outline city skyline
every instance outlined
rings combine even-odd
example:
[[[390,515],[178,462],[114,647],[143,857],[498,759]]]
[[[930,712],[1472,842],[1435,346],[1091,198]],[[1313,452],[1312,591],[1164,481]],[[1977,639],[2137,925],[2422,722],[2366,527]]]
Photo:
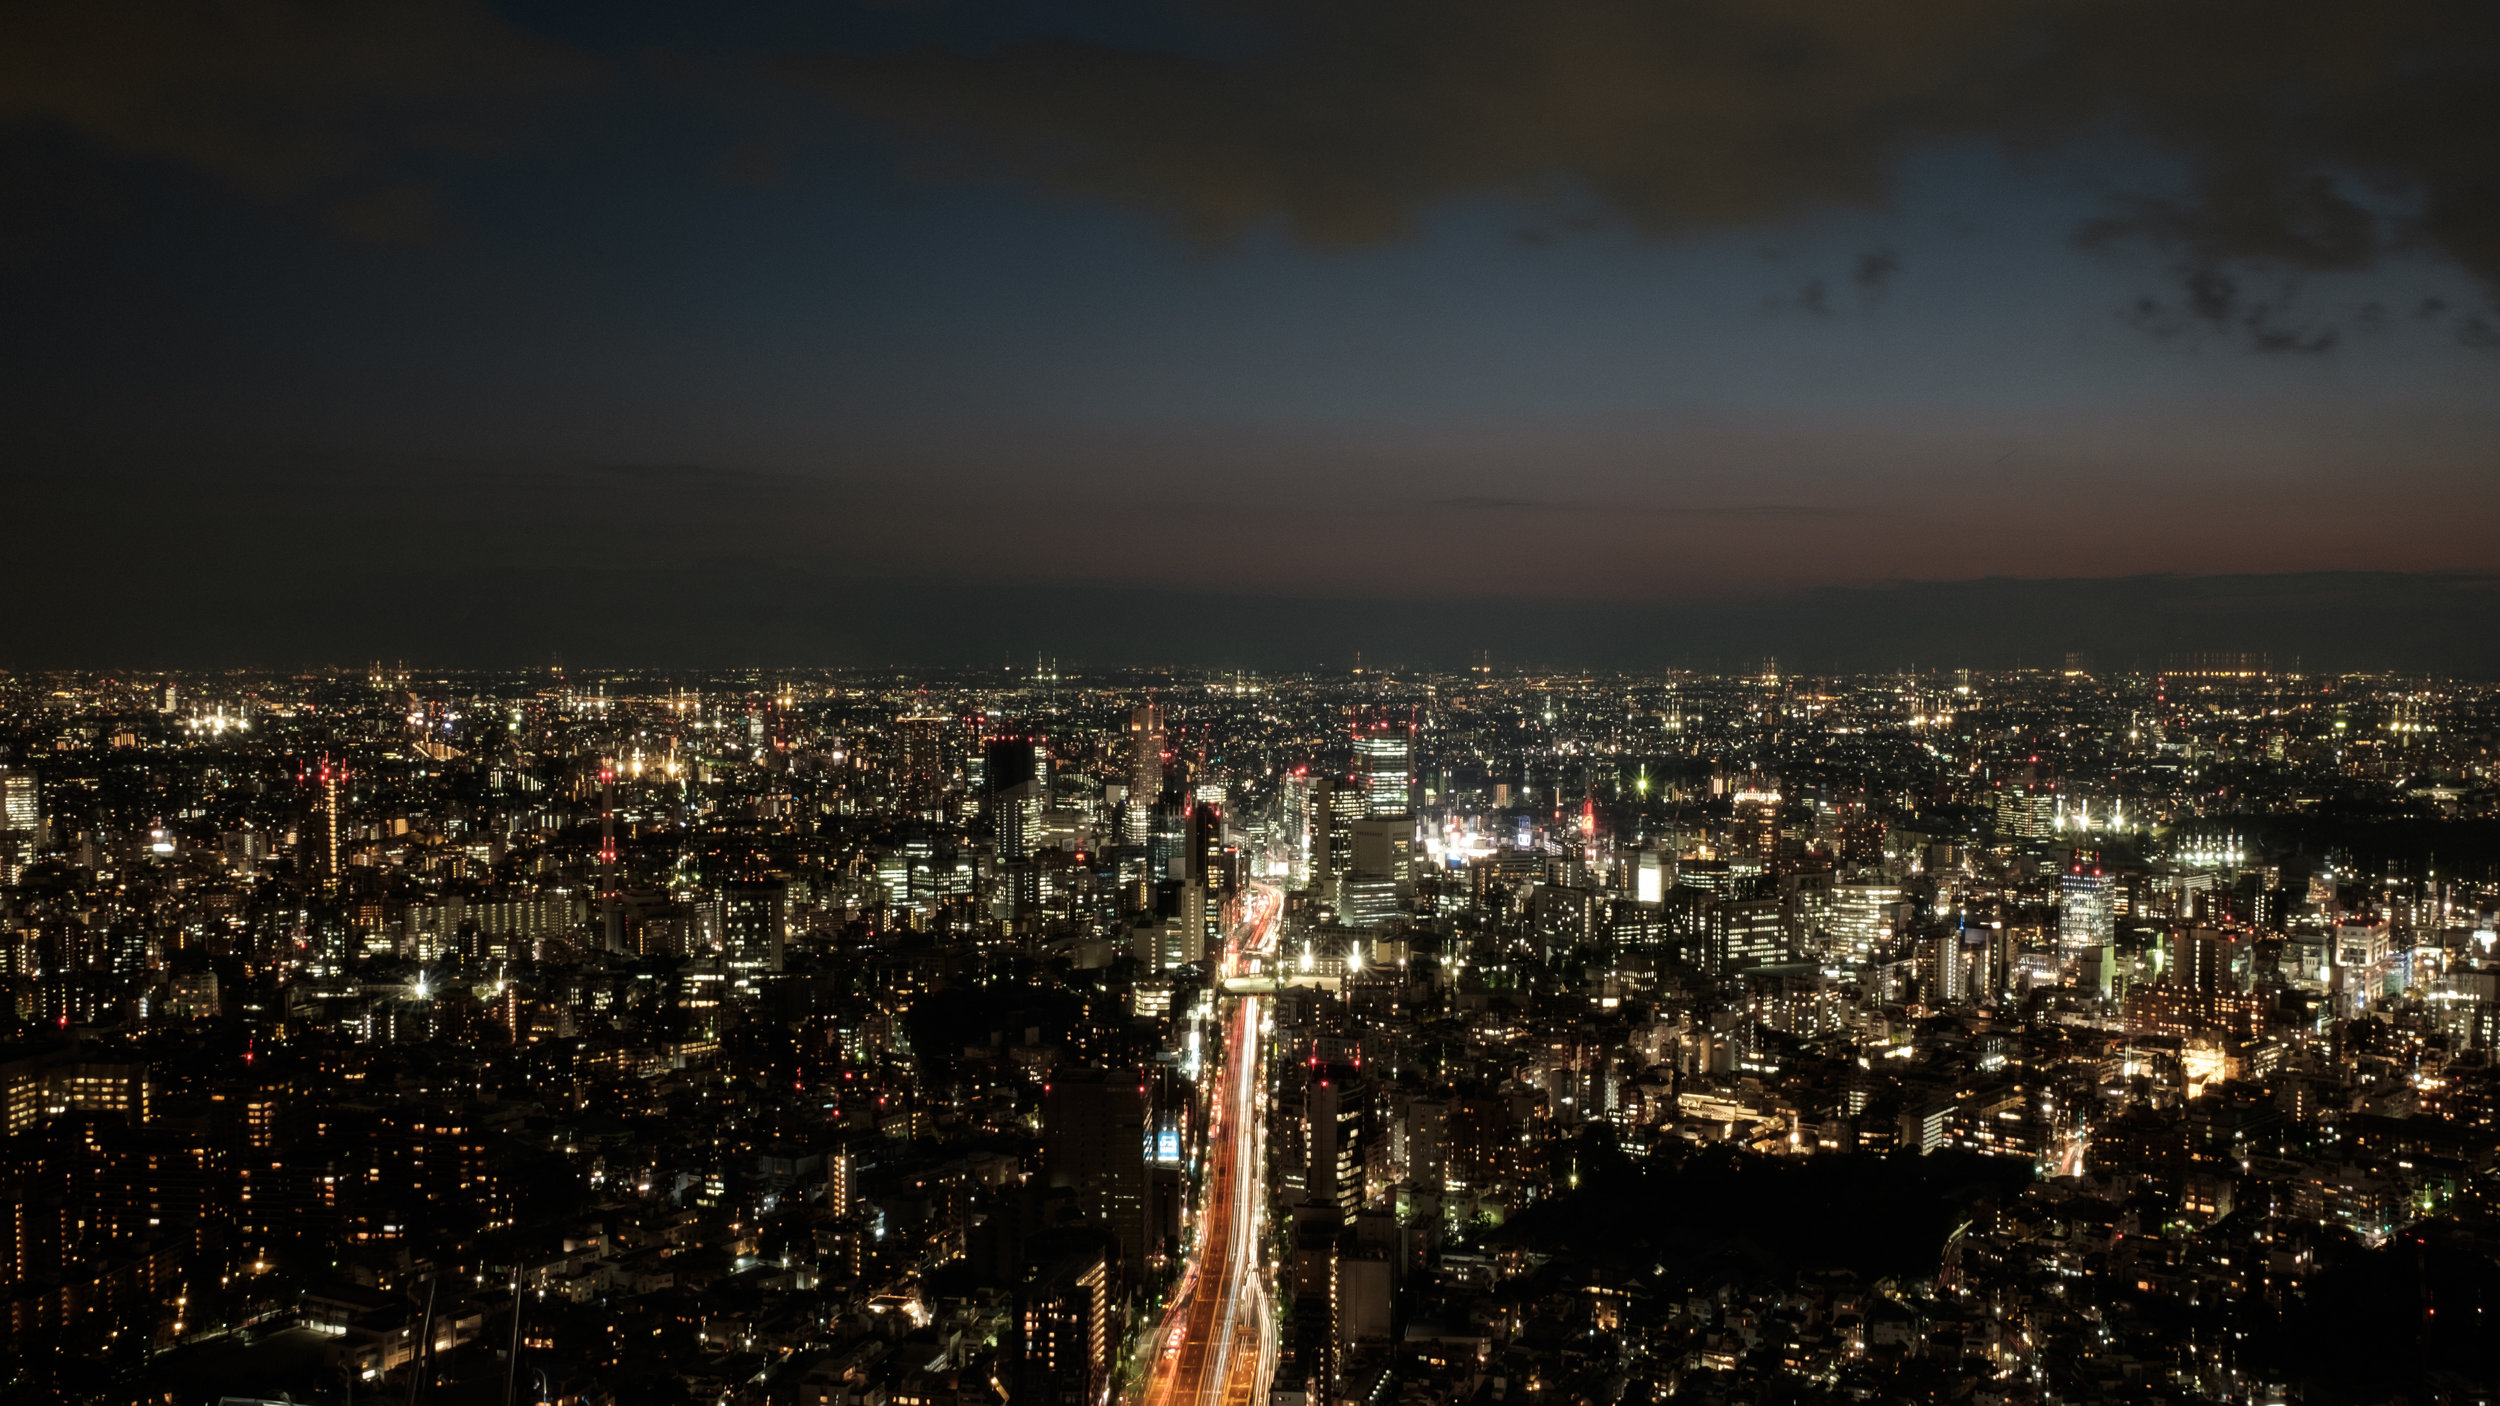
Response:
[[[1491,1406],[1528,1393],[1634,1406],[1742,1388],[1818,1401],[1972,1398],[2054,1406],[2136,1378],[2231,1406],[2487,1391],[2500,1369],[2473,1307],[2500,1293],[2500,946],[2500,688],[2488,682],[2298,672],[2246,654],[2203,654],[2159,668],[1606,674],[1510,669],[1293,673],[531,669],[0,675],[0,1386],[28,1401],[810,1406],[850,1395],[916,1406]]]

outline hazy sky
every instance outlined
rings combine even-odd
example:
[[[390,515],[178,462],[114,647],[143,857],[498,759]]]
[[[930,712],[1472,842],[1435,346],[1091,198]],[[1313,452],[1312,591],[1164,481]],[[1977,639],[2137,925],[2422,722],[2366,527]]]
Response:
[[[149,593],[259,601],[262,651],[278,601],[400,588],[386,610],[323,617],[343,658],[454,633],[391,634],[438,599],[517,572],[632,571],[655,585],[732,568],[847,582],[934,582],[998,605],[1210,590],[1307,612],[1321,599],[1679,608],[1905,581],[2339,571],[2482,573],[2500,565],[2500,8],[2461,0],[1900,0],[1605,0],[1094,4],[484,5],[453,0],[41,0],[0,9],[0,377],[7,535],[39,578],[0,618],[0,656],[211,654],[234,617],[144,610]],[[482,656],[625,634],[595,592],[520,630],[509,611],[468,610]],[[927,611],[923,657],[1053,640]],[[1068,630],[1097,651],[1157,655],[1144,618]]]

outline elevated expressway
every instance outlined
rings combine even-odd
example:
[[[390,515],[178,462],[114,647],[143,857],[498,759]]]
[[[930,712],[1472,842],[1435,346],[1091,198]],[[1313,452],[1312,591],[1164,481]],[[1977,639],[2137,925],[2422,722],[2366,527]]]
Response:
[[[1221,1073],[1210,1103],[1209,1168],[1194,1249],[1153,1348],[1154,1360],[1129,1398],[1130,1406],[1263,1406],[1275,1365],[1277,1341],[1262,1234],[1266,1195],[1260,1042],[1266,1002],[1260,994],[1240,994],[1227,1018]],[[1224,946],[1214,965],[1227,990],[1274,968],[1274,931],[1283,895],[1272,887],[1256,884],[1244,892],[1229,917]]]

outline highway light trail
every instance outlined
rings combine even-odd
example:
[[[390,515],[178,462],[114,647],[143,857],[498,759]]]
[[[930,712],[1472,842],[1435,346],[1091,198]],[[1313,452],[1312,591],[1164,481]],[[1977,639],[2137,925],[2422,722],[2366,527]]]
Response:
[[[1236,998],[1227,1023],[1222,1072],[1212,1103],[1209,1170],[1195,1251],[1157,1338],[1156,1356],[1134,1400],[1142,1406],[1252,1406],[1263,1399],[1275,1366],[1276,1338],[1268,1279],[1260,1251],[1265,1198],[1264,1133],[1260,1048],[1266,1001],[1250,993]],[[1216,969],[1224,977],[1256,970],[1272,961],[1273,929],[1283,901],[1280,891],[1260,884],[1246,891],[1239,903]]]

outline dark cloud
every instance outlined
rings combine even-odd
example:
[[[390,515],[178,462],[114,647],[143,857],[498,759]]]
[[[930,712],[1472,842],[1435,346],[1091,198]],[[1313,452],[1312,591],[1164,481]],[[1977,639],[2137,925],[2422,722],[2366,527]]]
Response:
[[[409,153],[493,151],[513,142],[518,121],[550,96],[584,90],[598,75],[590,59],[514,28],[480,0],[18,0],[0,7],[0,129],[21,138],[66,137],[112,156],[173,164],[259,197],[314,201],[344,233],[387,240],[424,236],[441,227],[434,197],[395,167]]]
[[[1859,509],[1823,504],[1771,502],[1724,504],[1634,504],[1488,495],[1453,495],[1422,500],[1420,507],[1472,513],[1568,513],[1710,519],[1814,519],[1863,516]]]
[[[2312,271],[2363,267],[2392,250],[2426,244],[2500,283],[2500,6],[2475,0],[1969,0],[1555,0],[1527,7],[1493,0],[1276,0],[1213,7],[1236,31],[1193,52],[1059,40],[812,60],[795,71],[855,111],[945,140],[962,158],[1073,194],[1140,204],[1216,241],[1273,220],[1312,243],[1358,243],[1395,237],[1429,206],[1457,198],[1585,191],[1651,234],[1760,225],[1830,207],[1881,203],[1903,150],[1925,139],[1982,137],[2019,151],[2112,131],[2156,140],[2186,164],[2184,191],[2135,201],[2089,231],[2096,240],[2154,239],[2202,267],[2250,261]],[[1862,264],[1873,292],[1891,270]]]
[[[2178,277],[2179,297],[2174,301],[2151,297],[2139,298],[2125,316],[2133,325],[2161,340],[2175,340],[2190,332],[2222,333],[2263,354],[2318,355],[2332,350],[2342,341],[2342,329],[2304,307],[2301,281],[2295,276],[2276,280],[2269,296],[2251,297],[2242,280],[2218,265],[2187,268]],[[2366,330],[2383,322],[2384,310],[2367,302],[2354,310],[2351,319]]]
[[[1439,509],[1472,512],[1527,512],[1554,511],[1562,505],[1546,501],[1526,498],[1482,495],[1456,495],[1427,500],[1425,506]]]

